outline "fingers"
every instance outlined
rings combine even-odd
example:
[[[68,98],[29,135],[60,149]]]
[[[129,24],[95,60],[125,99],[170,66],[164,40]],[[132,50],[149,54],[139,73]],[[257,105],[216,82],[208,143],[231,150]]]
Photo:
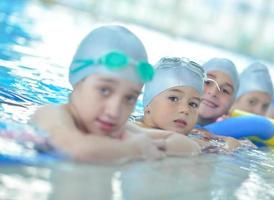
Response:
[[[144,134],[141,134],[134,137],[134,139],[139,147],[142,153],[142,157],[145,159],[153,160],[156,159],[160,159],[164,157],[165,156],[164,151],[160,150],[160,149],[165,147],[163,140],[159,139],[155,140],[151,139],[151,138]]]
[[[155,139],[154,138],[153,143],[159,150],[165,151],[166,149],[166,143],[164,139]]]
[[[157,150],[159,149],[154,146],[152,146],[146,153],[146,159],[150,160],[154,160],[161,159],[165,157],[165,153],[163,151]]]
[[[200,129],[193,129],[191,132],[191,134],[194,134],[199,135],[203,137],[203,139],[209,140],[214,139],[216,139],[216,136],[215,136],[206,130]]]

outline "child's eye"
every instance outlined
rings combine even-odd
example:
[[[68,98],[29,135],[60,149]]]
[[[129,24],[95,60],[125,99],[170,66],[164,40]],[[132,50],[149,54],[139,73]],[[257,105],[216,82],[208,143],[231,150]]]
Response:
[[[233,91],[230,87],[222,86],[220,88],[220,93],[223,94],[227,95],[231,95]]]
[[[207,85],[209,85],[213,82],[212,81],[208,81],[208,80],[204,82],[206,86]]]
[[[222,89],[222,91],[221,89],[222,93],[230,95],[230,91],[229,91],[226,89]]]
[[[253,106],[257,104],[257,101],[252,99],[248,101],[248,104],[251,106]]]
[[[136,103],[137,99],[137,97],[133,95],[130,95],[126,97],[126,100],[129,105],[134,105]]]
[[[103,88],[99,88],[100,94],[103,96],[109,96],[111,92],[111,89],[106,87],[101,87]]]
[[[263,104],[262,108],[264,112],[265,111],[268,109],[269,105],[270,104]]]
[[[190,107],[194,108],[198,108],[199,106],[199,104],[195,102],[191,102],[189,103]]]
[[[175,96],[172,96],[168,97],[169,100],[173,102],[178,102],[179,100],[179,98]]]

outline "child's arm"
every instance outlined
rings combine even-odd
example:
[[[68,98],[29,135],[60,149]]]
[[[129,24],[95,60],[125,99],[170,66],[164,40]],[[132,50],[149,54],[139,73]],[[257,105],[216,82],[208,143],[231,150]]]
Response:
[[[198,135],[203,137],[204,138],[210,140],[208,139],[213,139],[217,137],[215,136],[211,133],[208,131],[202,128],[194,128],[194,130],[193,128],[189,134]]]
[[[126,127],[126,132],[132,134],[137,134],[142,133],[147,135],[153,139],[165,139],[174,134],[174,132],[163,130],[151,128],[148,128],[142,127],[132,122],[127,122]]]
[[[196,142],[190,138],[187,137],[187,136],[176,133],[166,139],[166,154],[169,155],[181,156],[188,155],[197,155],[201,153],[201,146]]]
[[[157,129],[141,127],[131,122],[128,122],[126,131],[127,130],[134,134],[143,133],[147,134],[150,137],[157,143],[158,148],[162,150],[168,155],[182,156],[187,155],[196,155],[200,153],[201,151],[201,147],[193,140],[184,135],[182,135],[176,132],[169,131]]]
[[[78,130],[69,114],[64,107],[49,105],[41,108],[32,116],[32,121],[49,134],[52,144],[75,159],[85,161],[94,161],[98,162],[103,161],[115,161],[123,158],[128,159],[147,157],[158,158],[162,156],[162,154],[147,136],[141,135],[133,137],[129,137],[124,140],[120,140],[107,137],[92,135],[94,134],[85,134]]]
[[[53,141],[54,145],[58,147],[65,152],[66,152],[74,158],[81,161],[102,162],[127,161],[135,159],[141,159],[145,158],[150,159],[158,159],[163,157],[163,153],[159,151],[149,138],[144,135],[141,135],[130,137],[124,140],[120,140],[111,138],[94,135],[84,135],[74,134],[72,138],[68,135],[63,135],[55,136],[55,141]]]
[[[194,139],[203,149],[209,147],[210,145],[209,141],[216,140],[217,143],[218,141],[218,140],[224,144],[223,148],[222,152],[224,150],[230,152],[235,150],[241,146],[241,145],[240,141],[236,139],[231,137],[227,137],[215,135],[204,129],[195,128],[189,133],[196,135],[194,134],[200,135],[204,138],[200,139]],[[216,148],[215,150],[217,150]]]

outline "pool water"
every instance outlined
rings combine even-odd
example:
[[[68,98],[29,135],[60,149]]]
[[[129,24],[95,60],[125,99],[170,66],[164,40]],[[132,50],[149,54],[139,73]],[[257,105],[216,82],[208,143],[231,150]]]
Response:
[[[231,155],[209,154],[194,157],[168,158],[158,161],[138,161],[126,164],[108,165],[81,164],[70,162],[55,162],[45,165],[0,165],[0,199],[87,199],[112,200],[131,199],[141,200],[160,199],[237,199],[241,200],[250,199],[257,199],[268,200],[274,199],[274,149],[261,149],[252,150],[242,150]],[[1,122],[25,124],[37,106],[49,103],[62,103],[66,102],[71,89],[67,79],[67,67],[76,47],[80,40],[98,20],[87,13],[57,5],[42,4],[36,1],[18,0],[0,0],[0,116]],[[135,114],[141,113],[141,101],[138,102]],[[6,145],[0,142],[0,152]],[[148,34],[147,29],[141,32]],[[156,44],[157,38],[151,43]],[[134,28],[142,31],[141,27]]]

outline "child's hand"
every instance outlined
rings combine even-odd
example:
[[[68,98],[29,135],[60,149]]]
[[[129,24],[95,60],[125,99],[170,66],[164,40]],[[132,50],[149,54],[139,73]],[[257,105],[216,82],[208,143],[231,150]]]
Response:
[[[229,151],[233,151],[240,147],[241,145],[241,144],[237,139],[230,137],[223,137],[222,139],[225,141],[226,145],[226,147],[225,148]]]
[[[163,158],[165,154],[164,152],[160,150],[162,148],[163,144],[163,142],[159,141],[160,140],[156,141],[152,140],[151,138],[144,134],[136,134],[138,135],[133,135],[127,139],[130,141],[128,142],[132,143],[132,147],[135,148],[133,147],[137,148],[138,151],[142,158],[143,157],[149,159],[159,159]]]
[[[216,139],[216,136],[215,136],[211,133],[208,131],[204,129],[195,129],[191,130],[190,134],[199,135],[203,136],[203,138],[208,140],[212,139]]]
[[[169,155],[175,155],[179,156],[190,155],[197,155],[201,153],[201,148],[196,142],[184,135],[177,134],[173,134],[168,138],[166,140],[166,154]]]

